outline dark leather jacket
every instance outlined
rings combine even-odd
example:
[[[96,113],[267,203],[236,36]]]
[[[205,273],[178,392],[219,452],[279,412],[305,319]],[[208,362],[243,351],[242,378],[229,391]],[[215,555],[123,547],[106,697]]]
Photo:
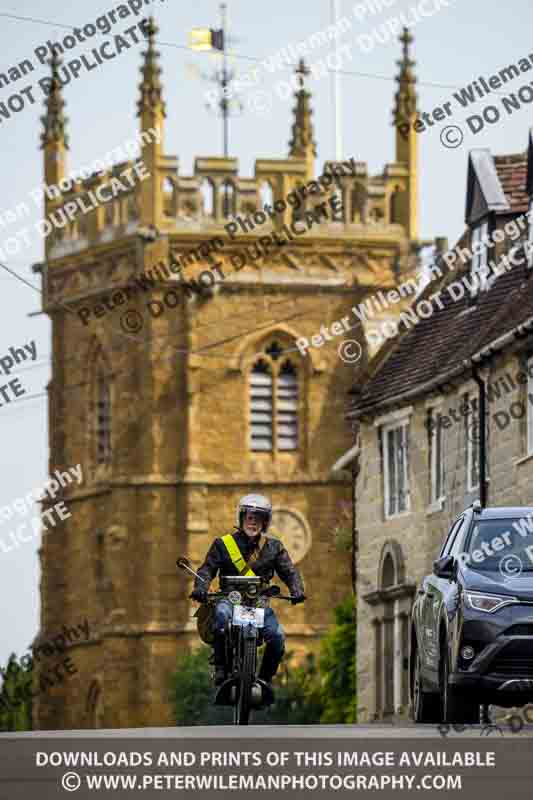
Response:
[[[292,595],[304,595],[303,581],[299,572],[293,563],[281,540],[267,534],[263,534],[260,553],[257,559],[250,565],[254,573],[269,583],[275,572],[287,586]],[[207,590],[208,586],[218,573],[222,575],[237,575],[238,571],[233,564],[226,547],[221,538],[216,538],[211,545],[204,562],[197,571],[200,576],[206,579],[207,584],[195,579],[194,589]],[[232,533],[246,563],[257,546],[260,536],[250,537],[241,530]]]

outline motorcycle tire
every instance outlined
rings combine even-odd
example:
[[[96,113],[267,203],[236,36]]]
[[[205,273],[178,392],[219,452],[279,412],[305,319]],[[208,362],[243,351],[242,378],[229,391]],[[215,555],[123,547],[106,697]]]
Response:
[[[256,639],[245,637],[243,641],[242,664],[241,676],[239,688],[239,694],[235,708],[234,721],[237,725],[248,725],[251,708],[251,690],[255,678],[256,658]]]

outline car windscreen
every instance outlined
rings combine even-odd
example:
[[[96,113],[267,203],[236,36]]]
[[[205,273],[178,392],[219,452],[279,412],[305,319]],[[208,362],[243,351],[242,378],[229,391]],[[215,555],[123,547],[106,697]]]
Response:
[[[467,542],[465,562],[469,568],[487,572],[502,572],[502,566],[506,575],[519,574],[526,571],[533,572],[533,519],[529,518],[486,519],[474,523]]]

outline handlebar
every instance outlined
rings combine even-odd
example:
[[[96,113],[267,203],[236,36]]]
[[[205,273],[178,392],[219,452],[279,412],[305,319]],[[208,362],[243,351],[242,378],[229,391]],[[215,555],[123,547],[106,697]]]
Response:
[[[209,593],[207,595],[206,602],[217,599],[227,599],[228,597],[227,593],[219,592]],[[278,599],[280,600],[291,601],[297,598],[293,596],[271,595],[266,595],[269,599]],[[304,601],[308,598],[304,597]],[[260,596],[265,596],[264,594]]]
[[[270,599],[276,599],[288,601],[292,601],[298,598],[291,596],[285,596],[275,593],[274,590],[279,591],[279,587],[272,586],[262,590],[258,595],[260,597],[267,597]],[[182,570],[188,572],[204,583],[207,583],[206,579],[193,570],[191,562],[186,557],[181,557],[176,562],[177,567]],[[217,592],[213,593],[207,593],[206,601],[227,598],[228,594],[224,592]],[[303,597],[303,602],[307,599],[304,595]],[[224,576],[230,578],[235,576]]]

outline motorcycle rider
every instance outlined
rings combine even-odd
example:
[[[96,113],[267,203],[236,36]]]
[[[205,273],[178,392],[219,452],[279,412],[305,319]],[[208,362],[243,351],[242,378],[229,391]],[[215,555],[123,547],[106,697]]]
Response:
[[[272,505],[266,497],[254,493],[243,497],[239,502],[237,512],[238,525],[235,532],[214,540],[202,565],[196,572],[206,583],[196,578],[190,598],[202,603],[206,602],[209,585],[216,575],[239,575],[254,574],[262,578],[266,584],[271,580],[275,572],[289,588],[293,605],[305,601],[302,578],[281,541],[267,533],[272,517]],[[263,630],[266,647],[258,677],[269,684],[276,673],[285,650],[285,641],[283,629],[271,608],[266,607]],[[220,685],[225,679],[226,675],[224,634],[226,623],[232,617],[232,603],[224,598],[215,605],[213,628],[214,639],[215,684]]]

